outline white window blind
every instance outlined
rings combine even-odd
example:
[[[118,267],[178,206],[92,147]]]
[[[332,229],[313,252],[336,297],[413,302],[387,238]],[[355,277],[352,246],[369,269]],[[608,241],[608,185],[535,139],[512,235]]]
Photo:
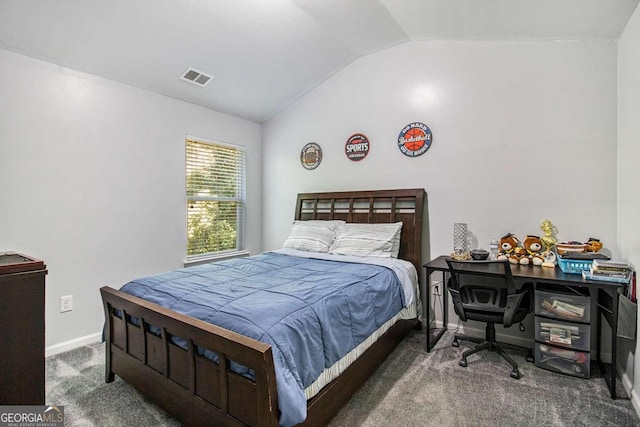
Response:
[[[186,138],[186,182],[187,204],[187,260],[229,252],[243,250],[243,233],[245,222],[245,150],[241,147]]]

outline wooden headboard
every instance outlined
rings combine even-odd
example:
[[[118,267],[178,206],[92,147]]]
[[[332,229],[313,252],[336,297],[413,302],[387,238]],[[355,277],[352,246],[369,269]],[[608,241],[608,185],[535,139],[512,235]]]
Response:
[[[398,257],[412,262],[416,268],[419,278],[422,266],[422,239],[425,189],[399,189],[392,190],[354,191],[342,192],[298,193],[295,216],[295,220],[342,220],[352,223],[384,223],[403,222],[401,234],[401,245]]]

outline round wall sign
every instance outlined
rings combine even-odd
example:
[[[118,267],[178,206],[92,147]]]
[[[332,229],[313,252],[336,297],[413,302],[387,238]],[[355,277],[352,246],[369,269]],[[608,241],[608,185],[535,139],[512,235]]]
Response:
[[[429,148],[432,142],[432,133],[428,126],[419,122],[415,122],[407,125],[400,132],[398,139],[398,146],[401,152],[407,156],[412,157],[416,157],[425,153]]]
[[[348,158],[353,161],[360,161],[366,157],[370,149],[370,143],[368,139],[365,134],[356,133],[349,137],[345,145],[345,153]]]
[[[305,169],[312,170],[318,167],[321,162],[322,158],[322,151],[320,147],[317,143],[312,142],[308,143],[302,148],[300,160],[302,165]]]

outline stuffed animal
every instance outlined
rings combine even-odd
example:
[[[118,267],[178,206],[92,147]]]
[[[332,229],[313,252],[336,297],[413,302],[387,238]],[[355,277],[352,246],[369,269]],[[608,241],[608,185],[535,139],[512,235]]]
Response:
[[[544,248],[544,244],[542,240],[537,236],[527,235],[523,241],[523,247],[526,253],[518,262],[522,265],[527,265],[531,264],[537,266],[543,265],[544,259],[542,252]]]
[[[518,246],[518,242],[516,237],[511,233],[509,233],[500,238],[499,245],[499,249],[497,259],[500,260],[506,260],[515,250]]]
[[[587,252],[598,252],[603,246],[599,239],[594,238],[590,237],[586,243],[587,247],[587,249],[586,247]]]
[[[500,244],[499,251],[497,259],[502,260],[508,259],[510,263],[515,264],[519,264],[522,257],[525,256],[526,251],[520,246],[520,241],[512,233],[508,233],[500,239]]]

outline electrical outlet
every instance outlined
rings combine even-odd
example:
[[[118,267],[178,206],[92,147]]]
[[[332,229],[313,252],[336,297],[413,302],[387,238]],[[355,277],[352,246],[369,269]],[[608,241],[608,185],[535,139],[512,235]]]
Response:
[[[60,298],[60,313],[65,312],[72,311],[73,307],[73,296],[71,295],[67,295],[69,296],[64,296]]]
[[[440,286],[442,282],[434,280],[431,284],[432,290],[432,294],[435,295],[441,295],[440,292]]]

